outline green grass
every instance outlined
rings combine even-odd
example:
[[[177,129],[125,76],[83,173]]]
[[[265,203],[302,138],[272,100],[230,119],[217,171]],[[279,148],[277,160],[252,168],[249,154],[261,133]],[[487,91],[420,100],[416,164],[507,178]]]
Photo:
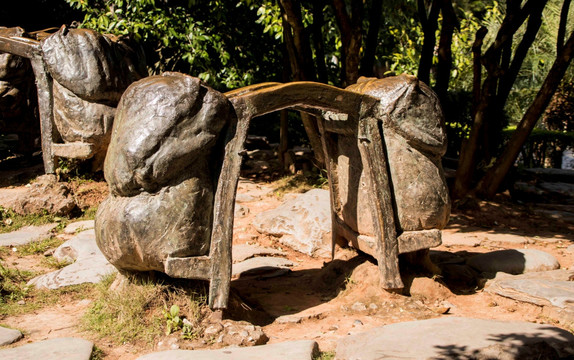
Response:
[[[19,256],[25,256],[37,254],[42,254],[48,250],[52,248],[56,248],[62,244],[63,240],[53,236],[39,241],[33,241],[27,244],[15,247]]]
[[[284,177],[276,181],[272,184],[274,189],[273,193],[281,199],[285,193],[303,193],[316,188],[326,188],[328,185],[328,180],[324,171],[318,174],[314,172],[310,172],[306,174],[298,174]]]
[[[0,206],[0,233],[6,233],[14,231],[26,226],[38,226],[57,222],[58,224],[56,231],[62,230],[67,225],[68,221],[67,219],[46,213],[23,215],[18,214],[12,210]]]
[[[28,281],[33,278],[36,274],[30,271],[21,271],[15,268],[11,268],[5,265],[0,262],[0,314],[2,307],[6,304],[13,303],[21,300],[27,297],[30,291],[30,286],[26,285]]]
[[[152,346],[155,339],[165,334],[169,319],[173,321],[173,317],[166,318],[165,310],[177,305],[178,315],[181,319],[187,319],[192,325],[185,328],[181,327],[173,330],[180,332],[183,338],[192,338],[197,336],[202,332],[201,323],[205,306],[205,297],[193,295],[180,288],[152,281],[131,279],[125,281],[115,289],[110,289],[111,284],[115,280],[115,276],[109,276],[96,286],[97,295],[91,307],[82,318],[83,329],[94,332],[100,336],[108,338],[113,342],[119,344],[128,342],[132,343],[141,341]]]
[[[335,358],[335,353],[334,351],[330,351],[328,352],[320,352],[318,355],[313,357],[313,360],[331,360]]]

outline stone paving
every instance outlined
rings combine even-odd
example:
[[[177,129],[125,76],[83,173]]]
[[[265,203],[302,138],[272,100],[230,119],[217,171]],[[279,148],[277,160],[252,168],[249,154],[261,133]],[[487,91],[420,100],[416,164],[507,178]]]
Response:
[[[574,356],[574,335],[553,325],[443,316],[435,319],[398,323],[344,336],[338,340],[335,358],[341,360],[360,360],[387,358],[413,359],[430,358],[485,358],[524,359],[533,354],[542,358],[555,359]],[[544,307],[561,319],[561,323],[574,325],[574,270],[556,269],[560,266],[552,255],[538,250],[523,249],[493,251],[465,259],[452,254],[436,252],[434,260],[458,266],[472,267],[475,271],[493,275],[484,288],[487,292]],[[92,222],[71,223],[63,232],[74,236],[53,252],[55,259],[72,263],[61,269],[34,279],[29,283],[52,289],[84,282],[97,282],[107,272],[116,270],[105,259],[97,247]],[[246,347],[231,347],[215,350],[174,350],[154,352],[138,357],[143,360],[178,359],[301,359],[313,359],[319,348],[312,339]],[[93,345],[90,341],[72,338],[59,338],[20,345],[22,334],[19,330],[0,328],[0,355],[0,359],[91,359]],[[261,275],[278,276],[294,264],[286,258],[285,252],[257,245],[244,244],[233,247],[233,276]],[[48,236],[56,224],[42,227],[26,229],[0,236],[1,245],[16,246]],[[300,319],[292,314],[275,319],[277,323],[299,323]],[[309,226],[304,224],[294,224],[302,227]],[[27,240],[21,240],[26,233]]]

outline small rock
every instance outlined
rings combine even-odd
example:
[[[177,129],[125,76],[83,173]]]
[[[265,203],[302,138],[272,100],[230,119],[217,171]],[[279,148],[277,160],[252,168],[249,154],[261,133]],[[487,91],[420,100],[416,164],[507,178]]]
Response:
[[[372,303],[369,304],[369,309],[373,310],[377,310],[378,308],[378,306],[376,304]]]
[[[353,323],[353,327],[360,326],[364,325],[363,324],[362,321],[357,319],[357,321],[356,319]]]
[[[281,324],[285,324],[289,323],[294,324],[301,323],[302,319],[302,317],[301,316],[293,315],[284,315],[275,319],[275,322]]]
[[[215,323],[208,326],[204,331],[204,336],[210,337],[214,336],[218,334],[223,330],[223,326],[219,323]]]
[[[222,344],[233,346],[252,346],[265,344],[269,339],[260,326],[255,326],[243,321],[237,321],[226,320],[223,327],[220,337]]]
[[[23,300],[20,300],[16,303],[19,305],[24,305],[27,303]]]
[[[235,206],[234,213],[234,217],[237,218],[242,218],[248,215],[250,211],[248,207],[245,206],[240,204],[236,204]]]
[[[79,232],[87,230],[94,229],[94,220],[85,220],[83,221],[78,221],[71,223],[64,228],[64,233],[69,234],[75,234]]]
[[[530,272],[538,272],[559,269],[560,265],[556,258],[552,255],[543,251],[531,249],[507,249],[477,255],[467,260],[467,264],[481,272],[486,273],[494,274],[498,272],[503,272],[511,274],[520,274]]]
[[[277,270],[278,269],[284,269],[290,267],[295,264],[289,260],[283,258],[267,257],[256,257],[232,265],[232,276],[242,276],[258,274]]]
[[[355,302],[351,307],[352,310],[355,311],[363,311],[367,310],[367,308],[364,303],[359,302]]]
[[[0,346],[3,346],[11,344],[15,342],[21,338],[22,334],[19,330],[6,328],[0,326]]]
[[[240,262],[256,256],[260,256],[275,255],[284,256],[287,254],[284,252],[276,249],[268,248],[257,245],[240,244],[238,245],[233,245],[232,250],[232,255],[234,263]]]

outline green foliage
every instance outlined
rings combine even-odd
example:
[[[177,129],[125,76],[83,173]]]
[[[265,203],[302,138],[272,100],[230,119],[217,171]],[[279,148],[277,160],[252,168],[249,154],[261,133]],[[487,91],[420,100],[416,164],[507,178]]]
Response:
[[[183,325],[183,320],[179,317],[179,313],[180,309],[177,305],[172,305],[170,309],[168,310],[166,305],[163,313],[166,320],[166,330],[164,334],[169,335],[173,332],[177,331],[181,329]]]
[[[179,71],[197,76],[214,87],[221,90],[235,88],[275,77],[277,59],[273,46],[268,46],[275,40],[261,32],[255,16],[247,7],[230,6],[228,2],[216,0],[205,1],[161,0],[66,0],[71,6],[84,12],[85,16],[82,26],[104,32],[131,37],[144,47],[151,73],[155,74],[165,71]]]

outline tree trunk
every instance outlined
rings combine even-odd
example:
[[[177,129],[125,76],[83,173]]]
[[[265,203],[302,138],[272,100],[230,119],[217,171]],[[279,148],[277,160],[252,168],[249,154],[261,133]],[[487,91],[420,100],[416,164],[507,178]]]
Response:
[[[559,85],[571,61],[574,50],[574,32],[573,32],[557,57],[541,88],[533,102],[526,112],[516,130],[509,141],[502,155],[479,183],[477,187],[477,193],[482,196],[491,197],[495,194],[507,173],[515,161],[523,145],[527,139],[538,120],[546,108]]]
[[[280,0],[280,6],[282,14],[283,32],[285,44],[288,52],[293,76],[295,81],[315,81],[315,73],[311,51],[309,37],[302,23],[301,10],[300,2],[297,0]],[[301,118],[315,157],[320,167],[324,167],[324,155],[322,149],[320,136],[317,125],[317,121],[311,116],[301,112]]]
[[[424,35],[423,45],[419,62],[419,66],[417,76],[421,81],[427,84],[430,84],[430,73],[432,65],[432,61],[434,56],[434,50],[436,43],[436,31],[438,27],[438,16],[440,12],[440,0],[433,0],[427,15],[427,12],[424,0],[418,0],[418,10],[419,16],[423,30],[423,37]]]
[[[383,0],[373,0],[370,12],[369,27],[366,40],[365,51],[361,63],[360,72],[362,76],[372,77],[374,74],[374,67],[376,50],[378,45],[378,36],[382,19],[382,8]]]
[[[312,34],[313,43],[315,50],[315,57],[318,79],[319,82],[324,83],[328,83],[327,69],[325,60],[325,56],[323,42],[324,42],[323,37],[322,29],[324,22],[324,16],[323,12],[324,8],[324,0],[316,0],[312,2],[312,11],[313,15]]]
[[[478,163],[482,160],[490,161],[490,147],[493,145],[489,134],[502,126],[498,122],[508,96],[506,92],[507,87],[512,86],[516,78],[513,73],[514,67],[522,64],[523,58],[531,43],[530,39],[535,28],[538,32],[536,17],[542,12],[548,0],[528,0],[522,8],[516,4],[520,4],[522,0],[508,0],[507,12],[494,42],[482,57],[478,47],[482,41],[484,30],[478,30],[473,50],[476,64],[479,57],[486,70],[487,75],[479,92],[476,78],[480,71],[475,68],[474,99],[473,109],[474,119],[469,138],[463,144],[459,158],[459,164],[452,193],[453,198],[460,198],[468,194],[473,185],[474,173]],[[504,64],[503,53],[516,32],[530,16],[530,32],[527,30],[512,61],[512,71],[507,72],[503,87],[500,82],[507,69],[500,68]],[[504,90],[499,94],[499,89]]]
[[[351,0],[351,15],[349,15],[346,9],[346,5],[344,0],[333,0],[333,4],[338,25],[341,33],[342,47],[342,67],[341,65],[343,87],[356,83],[359,73],[360,55],[360,51],[362,43],[362,0]]]
[[[444,103],[447,93],[448,87],[450,80],[450,74],[452,66],[452,52],[451,48],[454,29],[458,27],[458,21],[452,5],[452,0],[441,0],[441,9],[443,17],[441,33],[439,41],[438,56],[438,61],[436,79],[436,84],[434,89],[442,103]]]

